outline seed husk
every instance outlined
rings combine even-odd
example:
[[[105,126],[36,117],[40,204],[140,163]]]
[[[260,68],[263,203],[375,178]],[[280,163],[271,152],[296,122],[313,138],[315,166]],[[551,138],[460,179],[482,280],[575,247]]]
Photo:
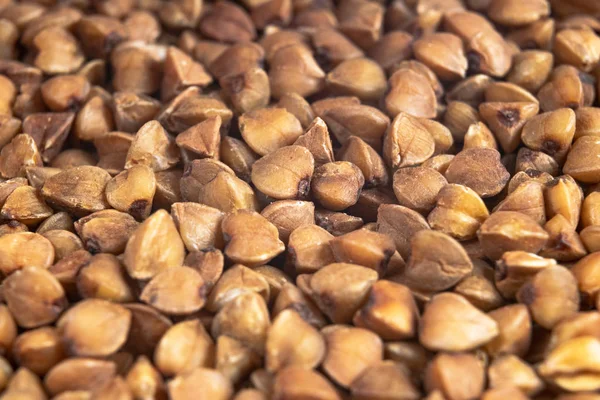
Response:
[[[351,136],[337,154],[337,158],[341,161],[347,161],[357,166],[363,174],[365,181],[365,187],[384,186],[388,183],[389,177],[387,169],[381,156],[370,146],[363,140],[356,136]]]
[[[323,228],[316,225],[305,225],[297,228],[290,234],[288,245],[288,261],[294,268],[297,274],[315,272],[319,269],[335,261],[329,242],[335,237]]]
[[[356,203],[365,181],[364,176],[361,171],[356,165],[346,161],[339,161],[325,164],[317,168],[314,173],[311,185],[313,196],[323,207],[333,211],[341,211]]]
[[[189,267],[181,266],[180,267],[170,268],[158,273],[144,288],[140,295],[140,300],[154,307],[165,314],[178,315],[183,315],[190,314],[199,310],[204,306],[206,299],[206,292],[207,290],[202,277],[195,269]]]
[[[341,398],[332,384],[319,373],[313,370],[296,366],[290,366],[279,372],[274,379],[272,391],[272,398],[275,400],[282,400],[291,398],[316,397],[325,400],[340,400]]]
[[[377,63],[369,59],[363,58],[355,58],[341,62],[326,76],[326,82],[329,89],[333,94],[355,96],[364,101],[371,101],[379,99],[387,89],[387,84],[384,71]]]
[[[90,358],[75,358],[64,360],[52,368],[44,378],[44,386],[50,394],[55,395],[70,391],[88,391],[100,388],[113,379],[116,374],[116,367],[115,362]]]
[[[510,175],[506,169],[500,162],[500,155],[495,149],[477,148],[473,148],[462,151],[456,155],[450,163],[445,173],[445,176],[449,183],[460,184],[468,187],[474,190],[481,198],[491,197],[499,193],[508,182]],[[477,173],[472,172],[473,169],[481,171]]]
[[[384,138],[383,153],[384,158],[390,168],[395,168],[416,165],[425,161],[431,157],[435,150],[435,142],[427,127],[420,123],[419,120],[405,113],[401,113],[396,116],[388,129]]]
[[[358,136],[377,151],[381,151],[382,141],[390,123],[390,119],[386,115],[376,108],[370,106],[358,104],[355,105],[351,104],[346,105],[336,101],[330,108],[326,108],[322,113],[317,111],[313,105],[316,115],[323,119],[331,132],[340,144],[344,145],[351,136]]]

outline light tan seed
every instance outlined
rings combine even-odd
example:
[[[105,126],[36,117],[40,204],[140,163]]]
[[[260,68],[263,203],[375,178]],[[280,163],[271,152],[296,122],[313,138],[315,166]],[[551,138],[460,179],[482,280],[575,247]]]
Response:
[[[191,202],[179,202],[173,204],[171,208],[171,215],[186,248],[189,252],[198,251],[214,247],[220,249],[223,247],[223,240],[221,228],[221,222],[225,214],[219,210],[204,205]]]
[[[478,398],[483,393],[485,382],[485,369],[483,364],[475,355],[469,354],[456,354],[440,353],[431,361],[427,368],[425,376],[425,387],[428,392],[439,391],[443,398],[456,399]]]
[[[371,269],[354,264],[334,263],[326,266],[320,269],[310,277],[309,286],[312,293],[312,297],[319,308],[323,312],[335,323],[345,323],[350,322],[355,313],[367,298],[371,286],[377,279],[377,273]]]
[[[421,319],[419,329],[419,340],[428,350],[447,351],[451,352],[470,350],[490,342],[499,334],[498,324],[491,318],[477,309],[460,295],[449,293],[442,293],[433,297],[426,307]],[[455,340],[456,337],[462,337],[460,341]]]
[[[125,165],[125,169],[129,169],[135,165],[145,165],[156,171],[164,171],[175,165],[179,160],[179,153],[173,139],[157,121],[149,121],[142,126],[137,132],[128,151]]]
[[[162,209],[153,214],[137,228],[127,242],[124,254],[124,261],[128,274],[135,279],[149,279],[168,268],[182,266],[185,255],[185,248],[182,240],[172,219],[168,213]]]
[[[167,314],[176,315],[183,315],[190,314],[199,310],[205,305],[207,288],[201,275],[195,270],[189,267],[181,266],[182,267],[169,268],[157,274],[144,288],[140,295],[140,300]]]
[[[394,168],[414,165],[419,164],[427,160],[433,155],[435,148],[435,143],[427,128],[416,119],[405,113],[400,113],[394,119],[387,131],[384,140],[383,155],[389,167]]]
[[[153,198],[156,190],[156,181],[154,171],[149,167],[142,164],[133,166],[117,175],[108,182],[105,189],[107,201],[114,209],[128,213],[138,220],[143,220],[149,216],[151,211]]]
[[[67,351],[72,355],[77,356],[90,357],[106,356],[116,352],[127,339],[131,322],[131,314],[128,310],[121,306],[105,300],[95,299],[88,299],[80,302],[68,310],[57,322],[57,329],[61,335]]]
[[[286,200],[280,200],[272,203],[263,209],[261,214],[279,230],[279,239],[287,244],[293,231],[304,225],[312,225],[316,222],[314,212],[315,208],[314,203],[306,201]]]
[[[53,264],[55,256],[55,251],[51,242],[42,236],[38,234],[27,232],[21,232],[7,234],[0,237],[0,269],[5,276],[25,267],[37,267],[47,269]]]
[[[199,320],[194,319],[175,324],[168,329],[157,344],[154,354],[154,363],[159,371],[164,375],[169,377],[181,374],[199,367],[207,367],[213,364],[214,356],[214,343]]]
[[[288,246],[288,261],[294,268],[297,274],[316,272],[319,269],[336,261],[328,243],[335,237],[324,229],[316,225],[304,225],[296,229],[290,234]]]

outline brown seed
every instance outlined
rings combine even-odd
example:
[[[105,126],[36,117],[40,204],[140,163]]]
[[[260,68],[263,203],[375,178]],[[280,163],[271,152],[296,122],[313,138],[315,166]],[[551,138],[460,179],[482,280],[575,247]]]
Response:
[[[28,226],[35,225],[52,215],[53,211],[44,201],[37,190],[30,186],[22,186],[16,188],[7,198],[0,212],[0,215],[6,219],[15,220]]]
[[[294,145],[280,148],[266,155],[254,163],[251,174],[252,182],[261,192],[270,197],[277,199],[285,199],[306,198],[310,189],[310,183],[314,168],[314,160],[312,155],[308,149],[304,147]]]
[[[211,117],[220,116],[224,124],[227,125],[233,116],[232,112],[219,97],[202,95],[199,88],[192,86],[183,91],[164,107],[162,112],[155,117],[165,129],[174,134],[178,134],[195,125]]]
[[[214,343],[199,320],[195,319],[178,323],[169,328],[160,339],[156,347],[154,355],[154,362],[159,371],[164,375],[169,377],[181,374],[192,370],[198,367],[207,367],[213,363],[214,357]]]
[[[277,50],[270,59],[270,64],[269,77],[271,89],[271,95],[277,99],[288,93],[296,93],[304,97],[310,96],[320,91],[323,87],[325,83],[325,74],[319,66],[308,48],[303,44],[295,44],[283,47]]]
[[[482,122],[476,122],[478,123],[471,124],[467,130],[463,139],[464,140],[463,149],[474,148],[490,148],[498,150],[497,142],[495,137],[487,126]]]
[[[314,224],[315,220],[314,212],[315,208],[313,203],[308,201],[282,200],[271,203],[261,211],[261,215],[265,217],[270,222],[275,225],[279,232],[279,239],[287,244],[289,240],[291,233],[297,228],[304,225],[310,225]]]
[[[346,323],[352,320],[354,314],[367,298],[370,287],[377,279],[377,273],[370,269],[358,265],[341,263],[334,263],[326,266],[318,270],[310,279],[309,285],[313,295],[312,296],[319,308],[335,323]]]
[[[358,310],[353,319],[353,321],[356,326],[368,329],[376,333],[384,340],[402,340],[415,337],[416,333],[419,314],[413,295],[407,287],[390,281],[377,281],[371,288],[368,299],[364,306]]]
[[[416,59],[420,61],[432,69],[441,80],[458,80],[465,77],[468,64],[467,59],[463,51],[463,45],[461,39],[455,35],[447,33],[435,33],[425,36],[418,40],[413,45],[413,49]]]
[[[510,299],[514,299],[516,294],[521,287],[539,272],[548,267],[556,265],[556,260],[543,258],[534,254],[521,251],[508,251],[503,254],[501,259],[497,261],[496,276],[496,286],[505,298]]]
[[[321,205],[330,210],[336,211],[340,211],[356,203],[364,184],[364,177],[360,169],[355,165],[349,162],[343,161],[338,161],[325,164],[317,168],[314,173],[311,187],[314,197]]]
[[[460,101],[465,102],[476,108],[480,103],[484,101],[484,96],[485,90],[492,80],[489,76],[482,74],[477,74],[460,81],[447,93],[446,98],[447,102],[456,101]]]
[[[326,80],[328,87],[334,94],[356,96],[364,101],[370,101],[379,99],[387,89],[387,84],[384,71],[376,62],[365,58],[354,58],[342,62],[337,66],[327,75]]]
[[[322,118],[325,113],[330,110],[343,107],[354,106],[361,104],[360,100],[356,97],[350,96],[336,96],[338,97],[333,97],[321,99],[314,102],[311,105],[316,117]]]
[[[228,75],[220,79],[220,84],[223,89],[224,93],[230,100],[236,112],[241,114],[265,107],[268,103],[270,96],[270,92],[269,79],[267,74],[262,68],[256,67],[242,72],[236,75]]]
[[[196,368],[188,372],[177,377],[168,383],[169,398],[175,400],[185,400],[192,399],[196,396],[218,400],[225,400],[230,398],[233,392],[232,384],[219,372],[205,368]]]
[[[314,113],[309,103],[302,97],[295,93],[287,93],[282,96],[277,104],[277,107],[285,109],[296,117],[300,122],[303,129],[308,129],[315,117]]]
[[[68,149],[61,152],[54,158],[50,164],[50,167],[63,170],[83,166],[94,166],[96,163],[96,159],[94,155],[84,150],[78,149]]]
[[[324,400],[340,400],[341,398],[332,384],[319,373],[313,370],[296,366],[290,366],[280,371],[275,377],[273,385],[272,394],[273,400],[298,400],[312,397]]]
[[[443,398],[456,399],[479,398],[484,389],[485,381],[485,371],[483,363],[475,356],[471,354],[455,354],[439,353],[429,364],[425,376],[425,389],[430,393],[436,391],[443,393]]]
[[[138,94],[130,91],[122,91],[113,93],[112,103],[112,107],[116,128],[120,131],[134,133],[138,131],[143,125],[151,120],[156,116],[160,109],[160,103],[156,100],[148,96],[142,94]]]
[[[564,216],[557,214],[544,225],[544,229],[549,233],[549,239],[544,248],[540,251],[540,255],[560,261],[573,261],[579,259],[588,254],[575,229]]]
[[[90,84],[85,77],[77,75],[59,75],[44,82],[41,86],[41,94],[44,102],[50,110],[58,112],[78,110],[86,98],[90,90]]]
[[[239,126],[241,134],[248,145],[256,152],[261,155],[265,155],[283,146],[291,145],[302,133],[302,129],[300,123],[295,116],[284,109],[276,108],[271,109],[262,109],[247,113],[241,116],[239,120]]]
[[[260,46],[255,43],[239,43],[226,48],[213,60],[208,64],[211,74],[216,78],[220,80],[225,77],[240,75],[256,67],[260,67],[263,63],[265,55],[265,50]],[[200,55],[198,50],[196,50],[196,56]],[[207,57],[205,55],[200,57]]]
[[[323,363],[323,369],[328,376],[341,386],[348,387],[358,377],[372,365],[383,359],[383,345],[381,339],[374,333],[365,329],[336,325],[323,329],[323,333],[327,346],[327,351]]]
[[[479,112],[482,118],[488,125],[496,137],[503,149],[507,152],[513,152],[520,144],[521,131],[527,120],[536,115],[539,111],[539,107],[536,103],[530,102],[484,102],[479,107]]]
[[[339,236],[361,228],[364,224],[364,221],[359,217],[340,212],[335,212],[324,209],[315,209],[315,221],[317,225],[326,230],[331,234],[335,236]]]
[[[79,216],[102,210],[109,207],[104,197],[104,191],[107,184],[110,179],[110,175],[105,171],[100,168],[89,166],[82,166],[65,170],[47,179],[42,189],[42,195],[48,203],[58,208],[62,209]]]
[[[600,141],[593,136],[583,136],[576,140],[568,154],[567,159],[563,168],[563,171],[579,181],[586,183],[596,183],[600,182],[600,175],[597,174],[598,164],[592,154],[596,154],[596,148],[600,145]]]
[[[201,204],[186,202],[181,203],[173,203],[171,211],[172,217],[178,229],[182,239],[188,251],[199,251],[210,247],[223,248],[223,241],[221,231],[221,222],[224,215],[221,211]]]
[[[114,362],[89,358],[72,358],[64,360],[51,369],[46,375],[44,379],[44,384],[48,392],[53,395],[57,395],[64,392],[81,390],[88,391],[101,388],[113,379],[116,374],[116,366]]]
[[[389,118],[383,113],[376,108],[365,105],[342,105],[338,103],[327,109],[321,113],[317,112],[327,125],[339,143],[344,145],[351,136],[358,136],[377,151],[381,150],[384,135],[390,123]]]
[[[13,178],[19,176],[25,176],[25,168],[29,166],[42,166],[42,160],[38,149],[32,137],[26,134],[19,134],[12,139],[10,143],[3,147],[0,153],[0,175],[5,178]]]
[[[446,179],[438,172],[431,168],[422,167],[404,168],[400,168],[395,172],[393,180],[393,187],[396,197],[401,205],[422,213],[428,213],[434,207],[438,194],[447,183]]]
[[[480,118],[477,110],[467,103],[459,101],[450,101],[447,106],[443,119],[444,125],[449,129],[453,137],[457,141],[464,141],[464,138],[470,126],[478,122]]]
[[[139,356],[136,361],[128,372],[125,378],[128,386],[135,399],[148,399],[152,398],[161,399],[166,399],[166,388],[162,377],[160,374],[145,356]]]
[[[345,161],[355,164],[361,171],[365,179],[365,186],[368,187],[386,185],[389,178],[387,170],[383,160],[379,154],[363,140],[355,136],[351,136],[345,144],[340,150],[337,158],[341,161]]]
[[[426,75],[418,71],[405,67],[399,69],[390,77],[389,82],[390,89],[384,99],[385,109],[390,117],[395,117],[401,113],[405,113],[414,117],[429,118],[434,118],[436,115],[437,103],[436,94],[430,81]]]
[[[411,240],[411,255],[401,280],[412,289],[428,292],[435,292],[447,289],[453,286],[466,276],[470,274],[473,269],[473,265],[469,259],[467,254],[459,243],[444,233],[430,230],[423,230],[415,233]]]
[[[278,238],[278,233],[277,228],[261,215],[253,211],[240,210],[229,214],[222,220],[222,228],[224,236],[226,240],[225,255],[235,263],[241,263],[250,267],[262,265],[266,263],[285,250],[285,246]]]
[[[595,391],[600,387],[596,363],[596,357],[600,349],[600,341],[596,338],[589,336],[584,336],[569,340],[562,344],[552,351],[539,367],[539,371],[540,375],[554,384],[563,389],[576,392]]]
[[[504,252],[508,251],[521,250],[536,253],[546,244],[549,236],[535,220],[521,213],[510,211],[499,211],[492,214],[481,226],[477,234],[486,255],[491,259],[496,260],[500,258]]]
[[[504,188],[510,177],[510,175],[506,169],[500,162],[500,155],[495,149],[477,148],[462,151],[456,155],[450,163],[446,172],[445,176],[449,183],[461,184],[472,189],[480,196],[484,198],[493,196],[497,194]]]
[[[81,356],[106,356],[115,352],[125,343],[131,322],[131,314],[128,310],[121,306],[105,300],[95,299],[88,299],[80,302],[71,308],[58,320],[57,325],[58,330],[61,335],[67,351],[72,355]]]
[[[555,325],[563,319],[577,312],[580,300],[575,277],[566,268],[559,266],[551,266],[541,271],[521,287],[517,295],[519,302],[527,305],[532,315],[534,321],[547,329],[551,329]]]
[[[380,276],[384,276],[391,257],[395,251],[395,245],[393,241],[389,236],[367,230],[361,229],[334,238],[328,242],[335,260],[339,263],[352,263],[364,266],[377,271]]]
[[[150,216],[145,222],[140,225],[130,237],[127,243],[124,254],[124,263],[130,276],[136,279],[149,279],[168,268],[180,266],[183,264],[185,253],[184,245],[173,221],[167,212],[163,210],[159,210]]]
[[[18,325],[25,328],[33,328],[54,322],[66,307],[68,303],[65,297],[65,293],[62,287],[56,278],[49,272],[43,268],[31,266],[28,266],[15,272],[3,282],[3,294],[9,309],[15,318]]]
[[[288,248],[288,261],[294,268],[297,274],[315,272],[319,269],[335,261],[329,242],[335,237],[324,229],[316,225],[304,225],[296,229],[290,234]]]
[[[73,129],[77,138],[87,141],[92,141],[103,136],[114,129],[113,117],[112,112],[109,107],[100,96],[95,96],[88,100],[78,113],[74,123]]]
[[[238,383],[249,375],[254,370],[259,367],[261,363],[261,359],[257,353],[237,340],[224,335],[222,335],[217,338],[215,361],[215,369],[222,373],[228,379],[234,384]]]
[[[55,251],[53,245],[49,240],[38,234],[27,232],[21,232],[7,234],[0,237],[0,269],[6,277],[10,274],[25,267],[38,267],[42,269],[47,269],[53,264],[55,256]]]
[[[161,90],[161,99],[165,101],[169,100],[188,87],[193,86],[198,86],[203,87],[209,85],[212,81],[211,76],[207,73],[202,65],[196,62],[189,56],[174,46],[170,46],[166,53]]]
[[[522,133],[522,139],[523,143],[533,150],[537,150],[542,151],[560,160],[564,158],[572,142],[575,131],[575,114],[572,109],[563,108],[534,117],[524,125]]]
[[[153,170],[149,167],[142,164],[132,166],[127,170],[120,173],[109,181],[106,186],[106,198],[109,204],[114,208],[123,212],[127,212],[137,219],[142,220],[148,217],[151,211],[152,203],[156,188],[156,182]]]
[[[162,64],[165,58],[166,52],[166,48],[152,44],[132,41],[127,41],[118,45],[111,53],[110,58],[114,73],[112,81],[114,89],[118,91],[131,91],[142,94],[150,94],[155,92],[160,89],[162,74]]]
[[[181,197],[187,201],[198,202],[225,212],[243,209],[255,210],[258,206],[254,191],[247,183],[236,177],[232,170],[224,164],[212,159],[193,160],[185,170],[181,179]]]
[[[587,302],[593,302],[597,295],[599,289],[600,291],[600,286],[596,277],[597,275],[597,262],[598,256],[595,252],[578,261],[571,270],[577,281],[579,290],[583,296],[583,300]]]
[[[265,1],[261,4],[253,8],[251,15],[255,25],[259,29],[264,29],[271,25],[281,25],[285,26],[290,24],[293,15],[292,2],[289,0],[271,0],[269,1]]]
[[[410,380],[410,376],[404,365],[396,362],[386,360],[372,365],[366,369],[364,373],[352,382],[350,388],[353,398],[360,399],[367,399],[373,396],[385,398],[386,397],[391,398],[417,399],[421,397],[419,391]]]
[[[220,278],[223,272],[224,264],[224,257],[221,251],[217,249],[211,249],[207,250],[197,251],[190,252],[184,261],[184,265],[191,267],[198,271],[202,277],[208,290],[210,290]]]
[[[533,23],[550,14],[550,9],[548,3],[543,0],[539,0],[523,3],[513,0],[505,0],[503,1],[492,1],[489,8],[487,10],[489,17],[495,22],[503,25],[512,26],[520,26]]]
[[[564,29],[557,32],[554,42],[554,53],[560,63],[573,65],[582,70],[588,72],[593,69],[600,60],[600,39],[592,30],[584,29]]]
[[[32,372],[41,376],[45,375],[52,367],[67,357],[62,343],[60,335],[55,328],[45,327],[24,332],[17,337],[12,348],[12,353],[16,361],[21,367],[26,368]]]
[[[265,344],[270,323],[268,310],[264,299],[258,294],[254,292],[244,292],[239,295],[224,305],[214,318],[212,322],[211,331],[213,337],[217,337],[221,335],[226,335],[238,340],[262,356],[265,350]]]
[[[179,160],[179,155],[174,141],[161,125],[158,121],[150,121],[142,126],[138,131],[135,136],[128,151],[125,166],[126,170],[136,165],[145,165],[151,168],[155,171],[164,171],[175,165]]]
[[[419,339],[426,349],[444,351],[461,351],[473,349],[481,345],[488,343],[496,337],[499,333],[498,325],[494,320],[481,312],[460,295],[449,293],[443,293],[433,297],[426,307],[420,322]],[[455,340],[456,337],[462,337],[460,341]]]
[[[118,259],[113,254],[97,254],[90,259],[88,264],[82,267],[77,276],[76,281],[78,292],[82,298],[97,298],[117,302],[129,302],[134,301],[134,295],[128,282],[125,269]]]
[[[576,108],[583,105],[584,101],[584,89],[579,75],[579,71],[574,67],[569,65],[561,65],[553,70],[549,80],[542,86],[537,95],[540,103],[540,108],[545,112],[554,110],[565,107]]]
[[[377,230],[381,233],[389,235],[394,241],[397,249],[403,259],[408,259],[411,251],[410,245],[410,241],[413,235],[420,230],[429,229],[427,221],[418,213],[403,206],[389,204],[383,204],[378,208],[377,225]]]
[[[546,216],[544,198],[544,185],[535,181],[527,181],[519,185],[511,192],[493,209],[493,212],[504,211],[509,211],[520,212],[530,217],[540,224],[544,224],[546,221]]]
[[[414,36],[402,31],[391,31],[381,37],[376,44],[368,49],[369,56],[377,62],[388,72],[395,69],[400,62],[409,58],[412,52],[411,45]],[[391,14],[391,6],[387,13]]]
[[[600,233],[600,229],[596,226],[590,226],[583,229],[580,233],[580,237],[585,247],[590,253],[598,251],[600,244],[598,234]]]
[[[211,9],[202,19],[199,26],[200,32],[210,38],[222,42],[228,42],[230,43],[252,41],[256,35],[256,31],[250,18],[242,8],[228,1],[211,8]]]
[[[504,304],[504,299],[495,286],[494,279],[494,269],[486,262],[480,259],[472,259],[474,267],[471,275],[466,277],[455,286],[454,292],[466,298],[472,304],[483,311],[488,311],[496,309]]]
[[[553,54],[551,52],[539,50],[524,50],[513,57],[513,66],[510,72],[507,76],[507,80],[531,92],[537,92],[545,82],[549,76],[551,72],[554,60]]]
[[[503,306],[487,314],[496,321],[499,329],[499,335],[484,346],[489,355],[494,357],[505,354],[514,354],[518,356],[523,357],[529,350],[532,338],[531,327],[531,318],[529,313],[527,307],[521,304]]]
[[[509,387],[513,386],[518,388],[525,393],[532,396],[543,390],[544,384],[533,369],[533,368],[515,355],[506,355],[494,360],[489,367],[488,374],[489,384],[491,388],[496,388]]]
[[[43,233],[43,236],[47,238],[52,244],[55,249],[55,261],[57,262],[61,260],[69,255],[74,252],[82,249],[83,245],[81,241],[78,236],[71,232],[63,230],[52,230],[47,232]]]
[[[369,48],[378,41],[381,35],[384,8],[381,4],[360,0],[350,0],[342,3],[338,10],[339,27],[340,31],[364,50]]]
[[[223,308],[223,306],[240,294],[246,292],[255,292],[262,296],[266,303],[270,297],[270,286],[266,278],[256,271],[242,265],[237,264],[225,271],[221,277],[216,283],[207,300],[206,308],[212,312],[216,312]]]
[[[419,164],[427,160],[433,155],[435,147],[435,143],[427,128],[416,119],[405,113],[400,113],[395,117],[384,138],[383,155],[389,167],[393,168],[409,166]]]
[[[139,225],[131,215],[113,210],[105,210],[94,213],[82,218],[75,222],[75,230],[80,237],[86,249],[92,253],[103,253],[120,254],[124,251],[129,238]]]
[[[197,271],[192,268],[181,266],[182,267],[169,268],[159,273],[151,280],[147,284],[140,295],[140,300],[167,314],[178,315],[183,315],[190,314],[199,310],[203,307],[206,300],[206,293],[207,289],[201,276]]]
[[[311,36],[312,42],[321,65],[327,70],[333,69],[344,62],[350,60],[364,57],[363,51],[358,47],[348,38],[342,33],[330,26],[322,26],[314,31]],[[298,19],[302,18],[298,15]]]
[[[267,370],[274,372],[289,366],[296,366],[309,368],[313,368],[320,364],[325,355],[326,345],[325,341],[320,332],[303,320],[297,312],[288,309],[280,312],[274,320],[268,332],[266,344],[266,366]],[[288,334],[291,330],[295,333],[292,335]]]
[[[568,220],[572,226],[576,227],[578,225],[583,198],[583,194],[581,189],[575,181],[570,175],[562,175],[547,184],[545,192],[545,200],[547,217],[551,218],[558,214],[560,214]]]
[[[220,157],[221,161],[232,169],[238,177],[249,183],[250,181],[251,170],[253,164],[259,157],[247,144],[240,140],[227,136],[222,139],[220,147]]]
[[[544,189],[553,179],[552,175],[535,169],[526,169],[528,170],[518,172],[513,176],[509,182],[508,187],[508,194],[514,193],[513,192],[522,185],[527,185],[532,183],[536,183],[541,184]]]
[[[288,283],[292,282],[291,278],[288,274],[277,267],[268,265],[264,265],[255,268],[255,271],[265,278],[269,285],[270,289],[269,301],[271,302],[277,298],[283,286]]]
[[[10,311],[6,305],[0,305],[0,353],[5,354],[10,350],[17,335],[17,326],[14,318],[11,314]]]
[[[4,394],[5,399],[17,399],[28,398],[36,400],[42,400],[46,399],[46,393],[42,385],[41,379],[26,368],[19,368],[12,376]]]
[[[600,118],[600,108],[594,107],[580,107],[575,111],[576,119],[576,127],[574,139],[584,136],[599,136],[600,132],[598,132],[599,125],[598,118]]]
[[[382,187],[378,188],[366,189],[362,191],[356,204],[348,209],[348,212],[357,217],[364,219],[365,222],[370,222],[374,223],[377,219],[377,211],[380,205],[385,204],[395,204],[397,201],[392,190]]]
[[[501,35],[494,29],[493,25],[482,16],[472,12],[463,11],[454,13],[445,17],[445,27],[451,32],[459,36],[465,44],[466,55],[469,62],[469,69],[493,76],[501,77],[505,75],[509,70],[511,66],[511,53],[507,43]]]
[[[94,145],[97,151],[99,160],[97,166],[106,170],[112,175],[115,175],[124,170],[128,151],[135,136],[122,132],[110,132],[105,135],[94,140]]]

